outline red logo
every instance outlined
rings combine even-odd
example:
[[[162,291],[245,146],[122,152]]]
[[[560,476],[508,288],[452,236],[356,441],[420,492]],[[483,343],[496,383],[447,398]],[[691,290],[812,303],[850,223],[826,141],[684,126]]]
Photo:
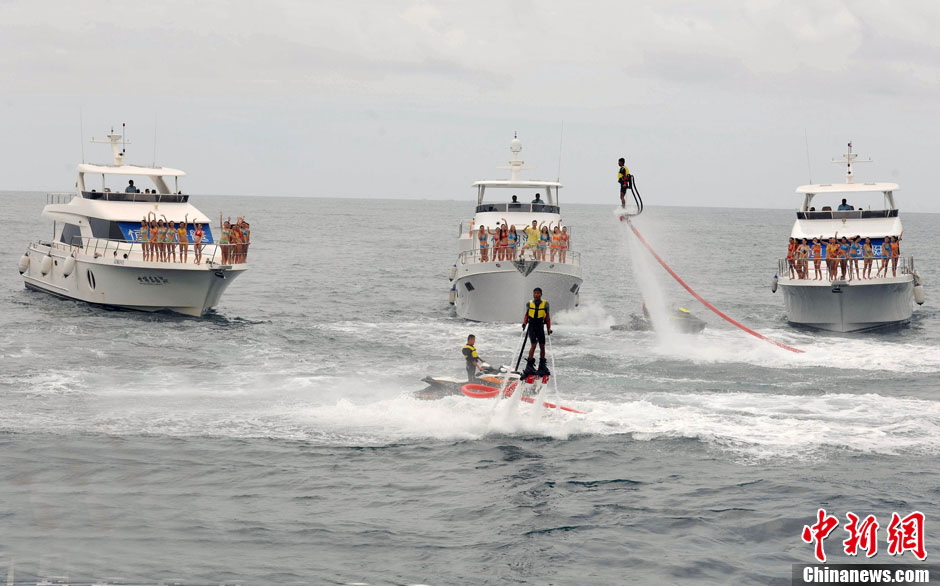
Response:
[[[836,516],[827,516],[825,509],[819,508],[817,514],[818,520],[816,524],[803,527],[802,536],[803,541],[807,543],[815,543],[815,556],[819,562],[824,563],[826,558],[823,546],[823,542],[828,536],[839,524]]]
[[[909,551],[919,560],[924,561],[927,556],[925,548],[925,515],[918,510],[902,518],[897,512],[892,514],[891,521],[886,528],[889,555],[896,556],[903,555],[904,551]],[[868,515],[863,520],[853,512],[847,512],[844,530],[850,535],[842,542],[845,555],[856,556],[861,549],[869,559],[878,553],[877,531],[880,526],[874,515]],[[826,558],[823,542],[839,524],[837,517],[827,514],[825,509],[819,508],[817,512],[817,522],[812,525],[804,525],[801,536],[804,542],[814,544],[814,554],[819,563],[826,563]]]
[[[925,517],[923,513],[916,511],[901,519],[895,511],[887,528],[888,536],[888,554],[893,556],[902,555],[906,551],[911,551],[917,559],[923,560],[927,557],[924,545],[925,536],[924,532],[925,524]]]
[[[843,542],[844,547],[844,551],[847,555],[856,556],[859,548],[866,550],[866,557],[874,557],[878,552],[877,531],[879,525],[873,514],[866,517],[859,527],[859,517],[851,512],[847,512],[846,516],[848,520],[843,529],[849,533],[849,538]]]

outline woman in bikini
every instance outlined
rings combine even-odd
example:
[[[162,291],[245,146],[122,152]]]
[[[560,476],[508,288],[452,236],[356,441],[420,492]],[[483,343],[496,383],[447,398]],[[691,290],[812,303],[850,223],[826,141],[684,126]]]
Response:
[[[876,278],[881,276],[883,271],[886,278],[890,256],[890,236],[885,236],[880,247],[880,251],[881,265],[876,274]]]
[[[551,235],[549,231],[549,227],[545,226],[541,228],[538,246],[540,260],[544,261],[546,258],[546,254],[549,244],[551,241]]]
[[[180,262],[184,263],[184,264],[188,262],[188,214],[184,216],[184,221],[179,226],[177,230],[177,241],[179,245],[180,253]]]
[[[166,237],[167,254],[172,256],[172,262],[177,263],[176,257],[177,227],[176,222],[168,222]]]
[[[898,263],[899,257],[899,244],[900,240],[903,235],[904,230],[903,229],[900,235],[892,238],[891,246],[892,264],[892,273],[896,278],[896,271]]]
[[[853,268],[854,270],[855,279],[860,279],[861,275],[858,264],[860,259],[862,258],[862,251],[860,241],[860,236],[856,236],[854,239],[850,240],[850,265],[849,280],[852,280]]]
[[[165,262],[165,250],[166,228],[164,220],[160,219],[157,223],[157,235],[156,244],[157,250],[156,250],[158,262]]]
[[[804,238],[800,246],[801,254],[801,263],[802,279],[809,279],[809,261],[811,254],[811,248],[808,239]]]
[[[249,224],[245,221],[244,217],[240,217],[241,231],[242,251],[241,262],[245,263],[247,259],[247,250],[250,243],[250,228]]]
[[[508,227],[504,222],[497,230],[496,242],[497,250],[497,259],[500,261],[506,260],[508,255],[509,240],[508,237]]]
[[[221,260],[222,264],[228,264],[229,258],[230,224],[226,222],[222,224],[220,232],[219,246],[221,253]]]
[[[863,255],[864,259],[863,266],[863,278],[867,279],[871,279],[871,272],[874,256],[873,247],[871,243],[870,238],[866,237],[863,246]]]
[[[837,233],[836,236],[831,237],[828,242],[826,248],[826,258],[830,281],[835,280],[837,276],[838,256],[839,247],[836,241]]]
[[[566,225],[562,229],[562,243],[560,257],[560,263],[566,263],[566,253],[569,248],[570,233],[569,235]]]
[[[792,237],[790,237],[788,242],[787,255],[786,257],[789,268],[790,278],[795,280],[796,276],[796,267],[795,263],[796,249],[796,240]]]
[[[149,226],[145,217],[141,222],[141,225],[139,229],[138,241],[140,242],[142,255],[142,260],[146,262],[147,258],[149,241]]]
[[[556,254],[560,255],[562,242],[561,231],[558,226],[555,226],[552,232],[551,251],[551,262],[555,262]]]
[[[819,238],[814,238],[812,243],[810,257],[813,261],[814,265],[814,280],[822,280],[822,275],[820,267],[822,255],[822,249]]]
[[[508,239],[509,243],[509,247],[508,252],[509,256],[508,260],[514,261],[516,258],[516,252],[520,243],[518,234],[515,225],[511,225],[509,231]]]
[[[152,216],[153,212],[149,212],[147,217],[148,233],[148,241],[146,249],[146,255],[144,260],[155,261],[155,249],[156,245],[155,243],[157,235],[157,228],[155,220]]]
[[[841,279],[845,281],[848,269],[848,262],[850,245],[846,237],[843,237],[839,244],[839,267],[841,271]]]
[[[477,237],[478,241],[480,258],[480,262],[488,262],[487,247],[487,243],[488,235],[489,231],[481,224],[478,230]]]
[[[230,250],[229,255],[229,260],[230,264],[238,264],[240,256],[239,252],[241,241],[240,231],[236,225],[230,225],[229,230],[229,246]]]
[[[202,224],[195,223],[194,226],[194,242],[193,246],[194,250],[195,264],[201,264],[202,252],[202,245],[203,235]]]

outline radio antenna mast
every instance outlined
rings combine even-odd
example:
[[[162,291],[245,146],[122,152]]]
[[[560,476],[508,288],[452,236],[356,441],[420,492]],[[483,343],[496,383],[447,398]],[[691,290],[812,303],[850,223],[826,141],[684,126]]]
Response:
[[[156,167],[156,155],[157,133],[157,115],[155,112],[154,119],[154,132],[153,155],[153,160],[152,167]]]
[[[83,126],[83,111],[80,105],[80,135],[81,155],[81,159],[83,164],[85,162],[84,149]]]
[[[806,148],[807,162],[808,167],[809,183],[812,184],[811,174],[812,174],[810,153],[808,141],[808,136],[806,128],[804,126],[804,136]]]
[[[560,140],[559,149],[558,172],[557,180],[560,184],[560,176],[562,156],[563,139],[564,127],[564,121],[562,121],[561,126]]]

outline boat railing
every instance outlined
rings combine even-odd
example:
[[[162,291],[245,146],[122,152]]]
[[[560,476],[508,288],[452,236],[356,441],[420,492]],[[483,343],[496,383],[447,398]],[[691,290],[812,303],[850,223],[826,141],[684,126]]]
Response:
[[[73,236],[68,243],[59,241],[43,241],[39,243],[69,254],[86,255],[95,258],[102,258],[118,260],[131,260],[150,264],[169,265],[177,264],[181,262],[153,260],[144,260],[142,243],[138,241],[132,241],[91,237]],[[201,261],[205,263],[222,264],[223,248],[230,247],[225,256],[231,256],[228,260],[228,264],[243,264],[246,260],[247,253],[236,249],[238,245],[211,243],[203,243],[197,244],[189,242],[187,246],[187,264],[195,262],[195,250],[199,245],[201,253]],[[175,254],[176,258],[180,260],[181,246],[177,243],[166,243],[166,250]]]
[[[885,218],[898,217],[898,209],[876,210],[863,210],[839,210],[807,211],[796,211],[797,218],[805,220],[840,219],[856,219]]]
[[[531,261],[536,260],[553,264],[560,264],[576,266],[581,266],[580,252],[569,250],[560,251],[556,249],[553,257],[551,250],[537,252],[523,248],[522,254],[505,251],[501,257],[499,250],[489,248],[485,250],[470,250],[459,253],[458,258],[458,264],[463,265],[469,264],[510,262],[521,260]]]
[[[543,213],[560,214],[560,206],[551,205],[544,203],[514,203],[509,202],[505,203],[484,203],[477,206],[476,213],[489,212],[504,212]]]
[[[46,205],[57,204],[68,204],[77,194],[73,192],[50,192],[46,194]]]
[[[874,274],[878,272],[884,262],[887,261],[887,269],[892,271],[892,275],[897,274],[905,275],[914,273],[914,256],[908,256],[890,257],[876,256],[871,259],[859,258],[817,259],[778,259],[778,275],[782,278],[790,278],[790,267],[793,266],[794,270],[793,274],[797,275],[796,279],[812,280],[815,273],[815,261],[820,260],[820,269],[824,278],[828,278],[828,269],[827,262],[835,263],[838,273],[842,275],[841,263],[845,261],[847,273],[854,273],[857,262],[859,271],[864,269],[866,260],[873,260],[871,267]],[[806,277],[800,276],[804,266]],[[898,263],[894,267],[894,261]]]
[[[110,201],[138,202],[151,203],[184,203],[188,201],[190,195],[181,193],[177,194],[149,193],[137,192],[119,192],[105,191],[101,192],[93,190],[91,191],[82,191],[82,197],[88,199]]]

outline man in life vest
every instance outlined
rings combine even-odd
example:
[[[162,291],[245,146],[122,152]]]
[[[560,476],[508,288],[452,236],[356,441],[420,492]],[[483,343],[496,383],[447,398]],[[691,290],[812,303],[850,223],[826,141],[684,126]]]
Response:
[[[625,159],[621,157],[618,161],[619,165],[618,182],[620,185],[620,192],[621,206],[625,208],[625,196],[627,191],[631,186],[631,177],[629,171],[625,166]]]
[[[471,334],[467,337],[467,342],[461,350],[466,362],[466,369],[468,378],[468,382],[473,383],[477,381],[476,373],[479,368],[479,364],[481,360],[475,348],[475,336]]]
[[[545,376],[550,375],[545,358],[545,325],[550,336],[552,332],[550,316],[549,303],[542,299],[542,290],[538,287],[533,290],[533,299],[526,304],[526,310],[522,326],[525,330],[528,326],[528,336],[530,344],[530,348],[526,366],[523,372],[523,376],[533,375]],[[535,368],[534,359],[535,343],[539,345],[540,356],[539,367]]]

